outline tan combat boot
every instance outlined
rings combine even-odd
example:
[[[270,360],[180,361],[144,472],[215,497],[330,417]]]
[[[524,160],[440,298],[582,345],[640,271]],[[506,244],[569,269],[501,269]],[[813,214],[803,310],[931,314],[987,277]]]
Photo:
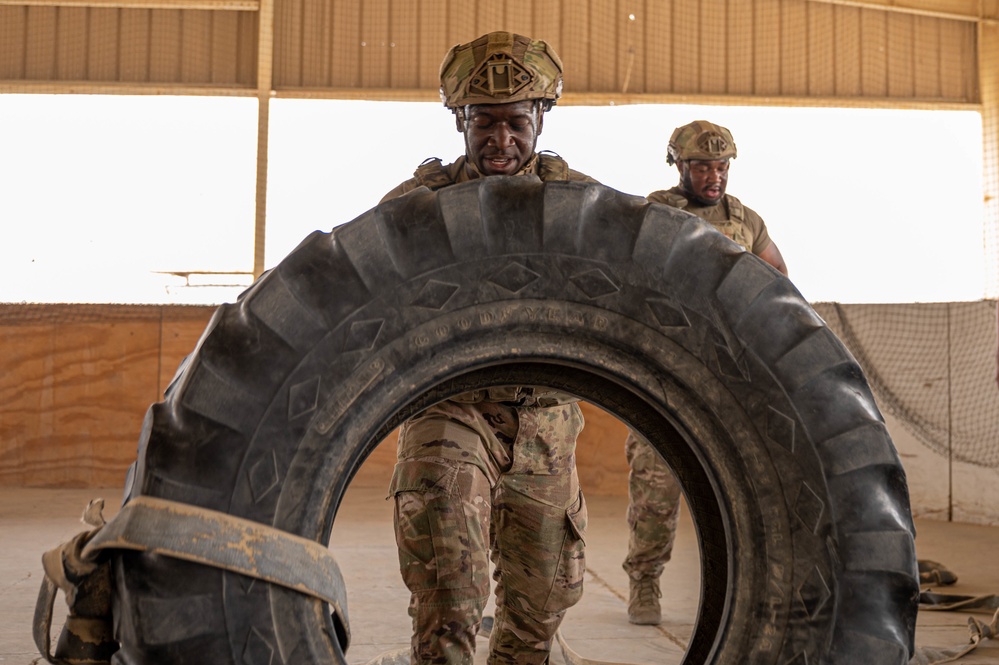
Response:
[[[630,595],[628,609],[629,623],[643,625],[657,625],[661,623],[661,611],[659,599],[661,595],[658,577],[643,577],[638,580],[630,579]]]

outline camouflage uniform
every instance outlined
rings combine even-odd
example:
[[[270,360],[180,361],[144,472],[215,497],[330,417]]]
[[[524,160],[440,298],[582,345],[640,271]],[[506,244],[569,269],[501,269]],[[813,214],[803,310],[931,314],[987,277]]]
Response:
[[[545,663],[564,612],[582,596],[586,510],[575,467],[575,443],[584,421],[574,397],[520,386],[470,392],[433,406],[406,422],[400,430],[398,460],[389,491],[396,501],[395,520],[402,575],[411,592],[410,613],[413,620],[412,663],[472,663],[479,624],[489,595],[487,552],[491,551],[496,585],[496,620],[490,638],[490,663]],[[437,163],[395,188],[386,198],[423,186],[434,186],[433,180],[455,174],[454,183],[468,180],[463,158],[446,167]],[[593,180],[570,169],[557,157],[536,154],[522,174],[559,174],[570,180]]]
[[[659,580],[666,562],[670,561],[678,521],[681,487],[667,465],[649,443],[631,430],[624,445],[629,466],[629,503],[627,514],[629,529],[628,551],[623,566],[630,579],[629,619],[635,623],[659,623]],[[662,203],[687,211],[709,222],[718,230],[748,251],[760,254],[773,244],[764,222],[756,212],[745,206],[735,197],[725,193],[718,205],[706,205],[690,198],[681,186],[650,193],[646,198],[651,202]],[[672,165],[681,160],[722,160],[736,157],[736,148],[730,132],[724,128],[705,121],[695,121],[674,130],[667,151],[667,163]]]
[[[663,203],[687,211],[709,222],[718,230],[748,251],[758,255],[772,243],[765,223],[758,213],[741,203],[739,199],[726,193],[721,204],[712,206],[703,205],[688,199],[681,187],[676,186],[666,190],[659,190],[648,195],[647,199],[652,202]]]
[[[630,429],[624,446],[629,467],[629,502],[627,513],[629,532],[628,552],[623,566],[629,577],[635,580],[650,577],[657,579],[661,576],[665,564],[671,557],[678,520],[681,489],[678,482],[666,464],[652,446],[642,437]]]
[[[488,663],[547,663],[556,631],[565,613],[582,595],[586,509],[575,467],[575,442],[584,422],[575,397],[542,388],[513,386],[478,390],[438,403],[410,419],[400,429],[398,459],[389,490],[395,501],[395,526],[402,576],[411,594],[409,612],[413,622],[411,663],[473,663],[476,637],[489,593],[489,561],[494,565],[496,616],[490,639]],[[561,64],[544,43],[507,33],[493,33],[451,50],[441,66],[442,96],[447,107],[460,111],[463,104],[504,103],[508,100],[536,99],[543,109],[561,93]],[[435,190],[483,176],[465,155],[445,167],[438,158],[425,161],[410,178],[383,197],[385,201],[423,186]],[[569,168],[558,156],[534,153],[516,175],[532,175],[544,180],[596,181]],[[476,75],[491,64],[496,68],[487,76]]]
[[[681,487],[668,467],[651,445],[630,429],[624,446],[629,466],[629,502],[627,517],[630,530],[628,551],[623,567],[633,580],[661,576],[665,563],[670,560],[678,521]],[[759,252],[771,243],[764,223],[760,216],[727,193],[722,204],[714,206],[691,205],[679,186],[667,190],[654,192],[647,197],[652,202],[664,203],[690,212],[711,222],[717,229],[749,251]]]
[[[431,158],[423,162],[410,179],[403,182],[383,197],[382,202],[400,196],[421,186],[434,190],[450,185],[470,181],[480,176],[469,173],[476,171],[464,155],[452,163],[444,166],[439,158]],[[517,175],[537,175],[542,181],[555,180],[567,180],[571,181],[598,182],[593,178],[569,168],[566,162],[552,153],[543,152],[534,155],[528,163]]]
[[[575,468],[575,443],[584,421],[576,403],[549,405],[523,389],[513,388],[486,393],[466,394],[434,406],[405,423],[400,432],[398,460],[389,491],[395,498],[396,535],[403,578],[411,592],[410,615],[413,620],[412,663],[471,663],[483,611],[489,596],[489,557],[495,566],[496,616],[490,639],[490,663],[546,663],[555,633],[565,613],[582,595],[586,509]],[[502,391],[518,397],[513,401],[490,401],[503,398]]]

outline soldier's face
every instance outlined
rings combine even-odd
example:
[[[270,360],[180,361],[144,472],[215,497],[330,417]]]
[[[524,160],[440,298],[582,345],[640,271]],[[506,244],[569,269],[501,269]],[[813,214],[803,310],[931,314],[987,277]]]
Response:
[[[458,130],[464,133],[467,157],[483,175],[512,175],[520,171],[533,155],[542,126],[542,112],[534,101],[521,101],[505,104],[483,105],[473,105],[465,107],[464,116],[457,114]]]
[[[703,205],[716,205],[721,201],[726,189],[729,170],[729,159],[723,160],[686,160],[677,163],[680,170],[682,184],[687,194]]]

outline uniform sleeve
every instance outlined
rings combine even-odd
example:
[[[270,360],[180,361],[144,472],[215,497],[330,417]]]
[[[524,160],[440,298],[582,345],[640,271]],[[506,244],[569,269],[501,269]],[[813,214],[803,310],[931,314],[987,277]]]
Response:
[[[589,182],[587,183],[601,184],[599,181],[587,175],[580,172],[574,170],[570,168],[568,172],[568,181]]]
[[[752,234],[753,240],[752,253],[758,255],[771,245],[772,241],[765,223],[759,214],[747,207],[743,206],[746,224]]]
[[[411,178],[398,185],[381,198],[380,203],[399,197],[415,189],[419,186],[416,178]]]

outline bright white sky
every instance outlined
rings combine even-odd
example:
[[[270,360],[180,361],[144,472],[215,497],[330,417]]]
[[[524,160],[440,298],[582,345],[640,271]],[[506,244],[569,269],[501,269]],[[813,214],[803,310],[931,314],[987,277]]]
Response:
[[[577,169],[618,190],[641,195],[674,185],[678,175],[664,160],[666,142],[673,128],[700,117],[729,127],[740,150],[731,170],[728,190],[762,215],[789,265],[791,279],[808,300],[852,303],[961,301],[985,298],[980,114],[974,112],[663,105],[557,107],[548,114],[538,148],[554,150]],[[218,303],[233,300],[241,288],[182,288],[180,279],[157,271],[252,271],[255,194],[256,100],[242,98],[0,95],[0,214],[4,231],[0,251],[0,302]],[[362,214],[431,155],[450,162],[464,151],[450,113],[438,104],[275,99],[271,108],[266,266],[274,266],[314,229],[327,231]]]

